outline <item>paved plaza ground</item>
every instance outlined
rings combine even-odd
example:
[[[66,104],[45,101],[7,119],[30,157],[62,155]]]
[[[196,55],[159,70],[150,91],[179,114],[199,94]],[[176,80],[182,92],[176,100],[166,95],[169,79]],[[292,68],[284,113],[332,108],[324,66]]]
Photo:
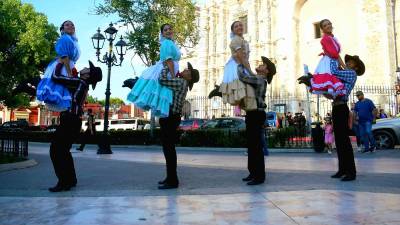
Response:
[[[241,178],[247,176],[247,158],[242,151],[214,151],[178,149],[178,172],[180,180],[180,188],[176,190],[157,190],[157,181],[163,179],[165,174],[164,160],[160,146],[149,147],[131,146],[113,147],[114,155],[96,155],[96,146],[90,146],[83,152],[73,152],[78,178],[78,186],[69,192],[49,193],[46,189],[55,184],[56,180],[48,153],[49,144],[31,143],[29,147],[30,158],[35,160],[38,164],[29,168],[0,172],[0,224],[146,224],[150,225],[163,224],[275,224],[279,225],[292,224],[400,224],[400,150],[379,151],[375,153],[356,154],[358,176],[355,182],[343,182],[329,177],[336,171],[336,155],[309,153],[273,153],[266,159],[267,179],[265,184],[251,187],[242,182]]]

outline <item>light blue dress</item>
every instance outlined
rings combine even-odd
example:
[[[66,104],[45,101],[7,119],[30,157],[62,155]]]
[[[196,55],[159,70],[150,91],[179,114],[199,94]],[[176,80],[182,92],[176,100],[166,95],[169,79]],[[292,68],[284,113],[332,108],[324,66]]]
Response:
[[[169,108],[172,103],[173,98],[173,94],[172,90],[164,86],[160,85],[159,81],[162,71],[164,67],[163,63],[167,60],[172,59],[174,66],[174,72],[175,76],[179,71],[179,61],[181,57],[181,53],[178,47],[175,42],[169,39],[164,38],[161,40],[160,55],[160,59],[155,65],[151,66],[145,70],[143,72],[127,97],[128,101],[133,102],[135,106],[144,110],[152,110],[155,116],[160,117],[168,117],[169,113]],[[171,77],[170,71],[167,76]]]
[[[37,92],[37,100],[42,101],[45,103],[49,110],[56,111],[63,111],[68,110],[71,105],[72,98],[69,90],[64,86],[60,84],[55,83],[51,78],[53,74],[58,63],[58,59],[65,56],[68,56],[70,60],[70,67],[71,69],[75,67],[75,64],[79,58],[80,54],[80,50],[77,41],[76,37],[67,34],[63,34],[58,40],[55,46],[55,49],[57,54],[57,58],[50,62],[48,66],[45,71],[44,75],[42,79],[38,85]],[[67,76],[67,72],[64,66],[61,72],[62,75]]]

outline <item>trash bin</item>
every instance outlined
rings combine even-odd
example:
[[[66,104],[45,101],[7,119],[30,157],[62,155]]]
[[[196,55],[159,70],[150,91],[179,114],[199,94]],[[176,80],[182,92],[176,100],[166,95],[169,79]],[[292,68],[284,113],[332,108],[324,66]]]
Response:
[[[317,152],[323,152],[325,147],[324,138],[324,132],[322,128],[321,127],[322,123],[320,122],[316,122],[311,124],[312,126],[311,133],[312,135],[313,147],[316,153]]]

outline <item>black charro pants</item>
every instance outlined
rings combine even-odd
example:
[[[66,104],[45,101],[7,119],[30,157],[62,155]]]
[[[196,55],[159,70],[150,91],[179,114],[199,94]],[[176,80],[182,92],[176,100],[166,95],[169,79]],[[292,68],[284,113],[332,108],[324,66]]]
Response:
[[[67,185],[76,184],[77,180],[72,156],[70,152],[73,143],[79,135],[81,127],[81,118],[78,116],[68,112],[62,112],[60,116],[60,124],[53,135],[51,144],[50,149],[50,155],[53,165],[55,173],[58,178],[58,184],[63,185]]]
[[[261,181],[265,181],[265,165],[263,149],[262,143],[260,138],[260,134],[266,119],[266,113],[263,111],[246,111],[246,119],[245,117],[246,125],[247,142],[248,152],[248,168],[250,175],[254,180]]]
[[[178,114],[170,114],[168,117],[159,119],[159,122],[161,130],[161,140],[163,148],[163,152],[165,157],[166,162],[167,174],[167,183],[174,184],[178,183],[177,170],[177,156],[175,146],[177,139],[177,129],[181,121],[181,116]]]
[[[356,170],[353,150],[349,136],[349,128],[348,124],[349,114],[349,109],[346,103],[339,105],[334,105],[332,108],[332,115],[333,127],[338,158],[339,163],[339,168],[338,172],[350,176],[356,176]]]

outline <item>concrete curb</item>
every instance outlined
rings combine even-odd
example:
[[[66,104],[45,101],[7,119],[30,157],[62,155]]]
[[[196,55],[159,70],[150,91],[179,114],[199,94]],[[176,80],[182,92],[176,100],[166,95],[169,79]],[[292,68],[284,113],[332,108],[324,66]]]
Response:
[[[232,148],[210,147],[177,147],[175,148],[179,151],[201,151],[222,152],[242,152],[247,151],[247,148]],[[316,152],[312,149],[291,149],[271,148],[268,152],[275,153],[313,153]],[[117,149],[121,148],[126,149],[126,148],[141,149],[153,149],[151,150],[158,149],[162,150],[162,147],[157,145],[142,145],[144,146],[138,145],[113,145],[112,148]]]
[[[247,151],[247,148],[234,148],[212,147],[177,147],[175,148],[179,151],[199,151],[220,152],[243,152]],[[154,150],[162,150],[162,146],[158,145],[111,145],[112,149],[129,149]],[[311,148],[297,149],[275,148],[271,148],[270,147],[269,152],[274,153],[314,153],[315,151]],[[30,144],[45,144],[47,143],[35,142],[30,142]],[[86,146],[90,146],[96,149],[97,145],[93,144],[89,144]]]
[[[4,164],[0,164],[0,172],[8,171],[13,170],[22,169],[30,167],[32,167],[38,164],[34,159],[30,159],[25,161],[20,162]]]

